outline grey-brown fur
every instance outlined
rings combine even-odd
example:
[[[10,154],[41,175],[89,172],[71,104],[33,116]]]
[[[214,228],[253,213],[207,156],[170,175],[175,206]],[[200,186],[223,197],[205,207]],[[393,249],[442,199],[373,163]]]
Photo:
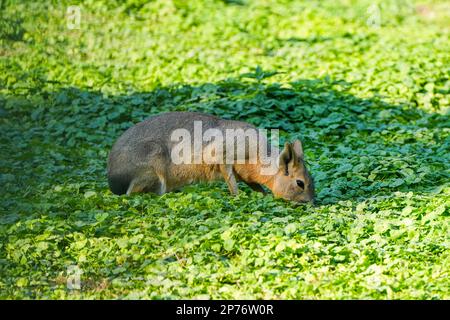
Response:
[[[243,128],[241,129],[255,128],[251,125],[244,122],[221,119],[211,115],[193,112],[170,112],[151,117],[128,129],[115,143],[110,153],[108,163],[108,180],[111,191],[116,194],[130,194],[136,192],[150,192],[161,194],[175,190],[191,183],[224,179],[233,195],[238,193],[237,181],[244,181],[254,190],[263,192],[262,184],[267,186],[276,196],[295,201],[313,201],[314,191],[312,179],[303,163],[303,154],[300,141],[290,144],[286,144],[280,155],[280,169],[274,176],[263,176],[259,174],[260,164],[224,164],[182,164],[176,165],[172,162],[170,154],[172,148],[177,142],[171,141],[171,134],[175,129],[185,128],[193,135],[194,121],[202,121],[203,131],[212,128],[221,130]],[[305,185],[303,190],[297,186],[300,179]]]

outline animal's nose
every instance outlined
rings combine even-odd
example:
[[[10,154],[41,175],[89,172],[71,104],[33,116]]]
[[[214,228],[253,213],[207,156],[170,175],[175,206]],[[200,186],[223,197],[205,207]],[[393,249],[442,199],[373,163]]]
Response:
[[[314,205],[314,199],[312,198],[304,198],[306,199],[302,199],[298,200],[299,203],[303,203],[305,204],[309,203],[313,205]]]
[[[304,203],[311,203],[309,204],[314,205],[315,201],[314,197],[307,197],[309,198],[302,199],[301,202]]]

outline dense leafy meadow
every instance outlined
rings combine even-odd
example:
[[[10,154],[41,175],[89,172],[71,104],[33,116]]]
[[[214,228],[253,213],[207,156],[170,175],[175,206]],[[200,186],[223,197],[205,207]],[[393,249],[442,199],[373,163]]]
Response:
[[[0,299],[122,298],[173,299],[181,298],[332,299],[450,299],[450,240],[449,35],[450,7],[447,1],[303,1],[273,0],[183,1],[179,0],[77,1],[0,1],[0,183]],[[248,121],[262,128],[280,128],[282,141],[302,138],[309,167],[316,182],[317,206],[295,204],[256,193],[241,184],[238,197],[229,196],[225,183],[192,185],[179,192],[160,195],[115,196],[107,189],[106,160],[110,147],[125,129],[148,116],[171,110],[198,110],[228,118]],[[67,286],[72,266],[81,268],[81,290],[70,290]],[[76,15],[69,5],[79,6],[80,20]]]

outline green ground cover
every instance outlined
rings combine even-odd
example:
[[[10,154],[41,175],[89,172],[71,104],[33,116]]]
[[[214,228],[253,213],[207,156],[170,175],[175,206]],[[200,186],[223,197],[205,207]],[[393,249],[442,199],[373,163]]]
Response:
[[[450,299],[450,240],[449,35],[450,7],[447,1],[199,1],[91,1],[80,2],[31,1],[3,1],[0,8],[0,246],[0,298],[108,298],[174,299],[178,298],[337,299]],[[115,196],[107,189],[106,158],[113,143],[126,128],[150,115],[171,110],[199,110],[228,118],[244,120],[264,128],[280,128],[282,140],[302,138],[309,167],[316,181],[317,206],[297,205],[256,193],[242,185],[239,197],[230,196],[224,183],[189,186],[178,194]],[[67,290],[68,267],[76,265],[83,271],[81,290]],[[67,12],[68,5],[80,6],[79,26],[72,11]]]

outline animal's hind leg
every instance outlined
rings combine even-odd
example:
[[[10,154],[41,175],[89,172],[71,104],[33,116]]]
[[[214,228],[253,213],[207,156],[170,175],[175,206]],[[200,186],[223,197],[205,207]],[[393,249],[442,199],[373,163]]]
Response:
[[[141,192],[144,190],[144,186],[140,183],[140,179],[138,178],[136,178],[132,180],[127,190],[126,195],[128,195],[128,196],[133,193]]]
[[[159,194],[159,180],[157,176],[153,173],[151,172],[147,172],[146,174],[138,176],[132,180],[127,190],[127,195],[134,193],[152,192],[158,194]]]
[[[131,182],[127,192],[127,194],[135,192],[152,192],[160,195],[167,192],[166,173],[166,166],[168,162],[167,157],[167,151],[160,141],[148,140],[140,140],[135,143],[133,147],[134,160],[137,174],[137,177]]]
[[[160,195],[162,195],[167,192],[167,185],[165,175],[161,173],[157,173],[158,180],[159,180],[157,184],[157,188],[154,189],[158,189],[154,192]]]
[[[170,161],[171,160],[167,159],[166,155],[162,150],[158,157],[156,157],[153,160],[151,165],[153,170],[154,178],[156,182],[155,184],[155,188],[156,190],[154,192],[160,195],[164,194],[169,191],[170,191],[167,184],[167,176],[168,178],[167,171],[167,165]]]
[[[130,184],[131,192],[149,192],[161,195],[167,192],[167,185],[165,176],[164,172],[159,172],[155,170],[150,171],[152,172],[147,172],[145,178],[142,178],[135,183],[134,184]]]

